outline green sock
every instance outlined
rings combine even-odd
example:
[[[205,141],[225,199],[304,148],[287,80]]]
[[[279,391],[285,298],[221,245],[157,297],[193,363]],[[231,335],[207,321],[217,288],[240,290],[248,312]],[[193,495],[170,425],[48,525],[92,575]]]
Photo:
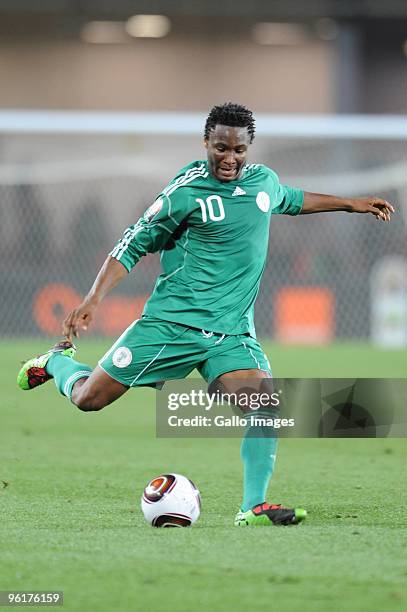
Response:
[[[253,425],[248,424],[246,428],[244,437],[241,446],[241,457],[244,465],[243,488],[243,499],[241,507],[242,512],[250,509],[255,505],[263,503],[266,499],[266,493],[274,468],[277,449],[277,438],[272,436],[273,429],[267,426]],[[255,413],[259,417],[271,417],[270,413],[266,414]]]
[[[54,353],[47,362],[46,369],[47,372],[54,377],[55,383],[60,393],[71,399],[71,395],[73,386],[80,378],[88,378],[92,372],[92,368],[85,364],[80,363],[69,357],[62,355],[59,353]]]

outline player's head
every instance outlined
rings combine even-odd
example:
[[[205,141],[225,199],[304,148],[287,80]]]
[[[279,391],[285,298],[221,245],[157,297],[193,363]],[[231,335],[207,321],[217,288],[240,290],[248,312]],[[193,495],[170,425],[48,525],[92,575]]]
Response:
[[[238,178],[245,163],[249,145],[253,142],[255,131],[255,122],[252,112],[244,106],[233,103],[227,103],[212,108],[206,120],[204,135],[204,144],[207,150],[208,161],[211,172],[218,180],[225,182],[231,181]]]

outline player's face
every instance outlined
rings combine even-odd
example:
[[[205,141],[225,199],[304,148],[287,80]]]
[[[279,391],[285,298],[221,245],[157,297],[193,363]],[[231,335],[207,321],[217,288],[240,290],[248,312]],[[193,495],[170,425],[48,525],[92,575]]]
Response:
[[[245,163],[250,142],[250,137],[247,128],[233,127],[222,125],[218,125],[209,133],[209,138],[204,140],[204,144],[207,149],[208,164],[211,172],[214,177],[223,182],[228,182],[238,178]]]

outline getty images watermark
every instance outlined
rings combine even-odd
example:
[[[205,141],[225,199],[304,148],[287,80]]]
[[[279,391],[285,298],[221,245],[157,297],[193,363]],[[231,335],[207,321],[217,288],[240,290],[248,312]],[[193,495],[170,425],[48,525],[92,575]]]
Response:
[[[202,379],[168,381],[161,391],[156,392],[156,437],[240,437],[250,430],[254,436],[303,437],[373,437],[407,437],[407,379],[293,379],[227,380],[227,387],[217,384],[206,385]]]
[[[275,415],[275,411],[280,405],[280,395],[278,391],[268,393],[264,391],[260,392],[245,390],[228,392],[217,389],[213,392],[193,388],[188,391],[180,392],[171,392],[167,394],[167,405],[168,411],[174,412],[184,408],[201,410],[204,414],[197,414],[186,416],[180,416],[176,414],[169,415],[167,421],[169,427],[178,428],[207,428],[211,427],[218,428],[231,428],[252,426],[265,427],[271,427],[277,429],[284,427],[292,427],[296,424],[294,418],[281,418]],[[226,414],[221,412],[220,408],[225,406],[240,410],[243,415],[235,414]]]

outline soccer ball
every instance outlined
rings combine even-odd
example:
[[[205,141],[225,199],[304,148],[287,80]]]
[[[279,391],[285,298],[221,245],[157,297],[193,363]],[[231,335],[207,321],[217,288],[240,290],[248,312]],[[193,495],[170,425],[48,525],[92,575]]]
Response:
[[[183,475],[175,474],[163,474],[151,480],[144,489],[141,501],[141,508],[147,522],[153,526],[158,527],[186,527],[191,525],[196,522],[199,517],[201,505],[200,494],[193,482]]]

